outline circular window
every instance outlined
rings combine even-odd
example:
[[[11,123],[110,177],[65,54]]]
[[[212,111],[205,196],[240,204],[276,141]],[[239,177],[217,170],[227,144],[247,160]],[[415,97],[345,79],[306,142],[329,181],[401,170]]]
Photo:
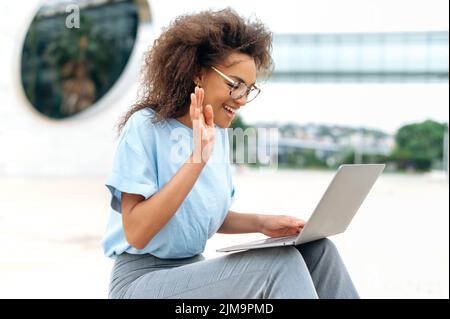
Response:
[[[149,20],[150,16],[147,2],[138,0],[80,0],[76,1],[58,0],[49,0],[40,7],[27,32],[22,50],[21,63],[21,81],[26,97],[37,111],[48,117],[56,119],[66,118],[84,111],[102,98],[120,77],[131,55],[136,39],[138,24],[144,19]]]

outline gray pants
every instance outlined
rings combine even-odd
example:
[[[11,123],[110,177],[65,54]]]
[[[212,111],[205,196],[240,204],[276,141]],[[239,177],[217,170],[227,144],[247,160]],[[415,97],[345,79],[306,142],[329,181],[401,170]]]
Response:
[[[295,298],[359,298],[358,294],[334,244],[328,238],[296,246],[258,249],[229,254],[207,260],[201,255],[180,259],[161,259],[149,254],[141,255],[135,255],[124,253],[118,256],[113,266],[109,291],[109,298],[188,298],[192,299],[223,298],[247,299]]]

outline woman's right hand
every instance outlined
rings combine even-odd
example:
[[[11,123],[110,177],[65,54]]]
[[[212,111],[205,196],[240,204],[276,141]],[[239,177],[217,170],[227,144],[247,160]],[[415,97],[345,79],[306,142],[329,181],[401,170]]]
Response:
[[[204,95],[204,90],[196,86],[195,89],[195,93],[191,93],[190,117],[192,121],[194,142],[193,159],[193,163],[206,163],[209,159],[211,155],[215,141],[214,116],[212,106],[208,104],[204,108],[202,107]]]

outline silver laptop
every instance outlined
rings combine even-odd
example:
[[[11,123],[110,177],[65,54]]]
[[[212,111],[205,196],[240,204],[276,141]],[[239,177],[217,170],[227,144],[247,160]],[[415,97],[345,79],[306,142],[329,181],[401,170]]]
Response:
[[[345,231],[377,179],[384,169],[385,164],[354,164],[352,165],[341,165],[315,209],[303,228],[298,235],[283,237],[269,238],[238,245],[223,248],[216,250],[219,252],[226,252],[279,246],[298,245],[341,233]]]

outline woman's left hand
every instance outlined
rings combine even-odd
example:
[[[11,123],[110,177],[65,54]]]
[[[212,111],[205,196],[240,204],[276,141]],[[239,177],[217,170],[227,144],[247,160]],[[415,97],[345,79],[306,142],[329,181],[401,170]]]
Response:
[[[284,215],[261,215],[262,220],[261,225],[261,233],[270,237],[281,237],[293,235],[297,235],[301,231],[304,226],[306,222],[303,220],[295,217]]]

